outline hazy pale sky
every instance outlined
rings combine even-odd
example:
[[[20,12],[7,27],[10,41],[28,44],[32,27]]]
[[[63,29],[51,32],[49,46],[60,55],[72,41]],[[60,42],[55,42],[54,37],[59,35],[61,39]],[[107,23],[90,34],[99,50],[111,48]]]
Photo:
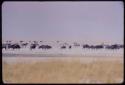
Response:
[[[2,4],[2,40],[48,40],[52,41],[57,40],[73,41],[94,42],[103,42],[122,43],[123,41],[123,31],[124,27],[123,20],[124,9],[123,6],[123,2],[117,1],[112,2],[110,1],[100,2],[94,1],[96,2],[79,1],[81,2],[69,2],[71,1],[61,2],[22,2],[24,1],[18,2],[13,2],[15,1],[7,2],[7,1]]]

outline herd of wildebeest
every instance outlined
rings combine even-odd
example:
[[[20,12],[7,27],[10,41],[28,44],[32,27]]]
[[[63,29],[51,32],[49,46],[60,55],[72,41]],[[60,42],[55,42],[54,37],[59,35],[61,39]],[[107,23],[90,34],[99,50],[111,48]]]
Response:
[[[2,44],[2,49],[8,50],[9,49],[14,49],[12,50],[16,49],[27,48],[25,47],[29,46],[30,50],[37,49],[35,48],[42,49],[52,49],[53,47],[53,46],[46,44],[39,44],[38,41],[31,41],[29,42],[20,41],[17,43],[12,43],[12,41],[7,41],[3,43]],[[73,47],[81,47],[85,49],[111,49],[111,50],[124,48],[124,45],[122,44],[111,44],[113,45],[103,44],[96,45],[82,44],[82,45],[78,43],[76,43],[76,42],[72,44],[64,43],[61,45],[60,44],[60,49],[73,49]],[[59,41],[55,42],[58,43],[59,43]],[[41,41],[39,41],[39,42],[43,42]]]

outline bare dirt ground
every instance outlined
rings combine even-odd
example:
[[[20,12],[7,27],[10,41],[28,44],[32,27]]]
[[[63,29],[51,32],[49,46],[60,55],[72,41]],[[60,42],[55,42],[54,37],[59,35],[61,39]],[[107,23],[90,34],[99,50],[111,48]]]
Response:
[[[115,56],[117,57],[102,57],[90,56],[92,57],[86,56],[78,56],[74,57],[70,56],[66,57],[58,57],[60,56],[54,57],[23,57],[25,56],[21,57],[21,56],[19,57],[3,57],[3,67],[2,71],[3,77],[3,82],[7,83],[122,83],[123,81],[123,77],[124,73],[123,68],[123,57]]]

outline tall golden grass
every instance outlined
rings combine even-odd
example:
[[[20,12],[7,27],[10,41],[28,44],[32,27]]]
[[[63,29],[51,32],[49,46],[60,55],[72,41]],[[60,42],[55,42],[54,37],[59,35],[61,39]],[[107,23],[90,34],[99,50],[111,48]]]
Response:
[[[3,62],[3,80],[6,84],[7,82],[10,83],[122,83],[123,81],[123,62],[120,61],[122,60],[119,60],[115,59],[117,60],[103,61],[104,60],[100,61],[98,60],[91,62],[87,63],[83,63],[78,60],[73,60],[70,62],[59,60],[51,60],[44,62],[45,61],[36,62],[32,63],[32,62],[27,63],[21,62],[23,63],[15,63],[11,64],[6,62]]]

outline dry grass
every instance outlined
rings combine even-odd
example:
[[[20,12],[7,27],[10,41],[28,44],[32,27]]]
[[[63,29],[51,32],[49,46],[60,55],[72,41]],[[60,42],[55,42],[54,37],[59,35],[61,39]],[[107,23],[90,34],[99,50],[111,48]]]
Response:
[[[15,83],[122,83],[123,81],[123,62],[119,61],[121,60],[107,61],[99,61],[99,60],[88,63],[82,63],[78,60],[73,60],[70,62],[58,60],[51,60],[44,62],[44,61],[32,63],[33,62],[27,63],[22,63],[10,64],[6,62],[3,62],[3,80],[4,82]]]

